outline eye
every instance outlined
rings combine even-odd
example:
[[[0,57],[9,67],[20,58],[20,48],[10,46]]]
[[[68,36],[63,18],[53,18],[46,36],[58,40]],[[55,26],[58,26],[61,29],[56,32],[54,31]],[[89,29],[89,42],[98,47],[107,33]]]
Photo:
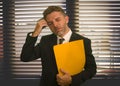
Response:
[[[57,23],[58,22],[62,20],[59,18],[56,19]]]
[[[52,26],[52,22],[51,22],[46,23],[50,26],[51,24]]]

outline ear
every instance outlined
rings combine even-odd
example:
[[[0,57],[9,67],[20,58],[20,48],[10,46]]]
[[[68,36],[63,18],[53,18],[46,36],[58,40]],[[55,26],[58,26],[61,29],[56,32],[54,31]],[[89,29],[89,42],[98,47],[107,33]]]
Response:
[[[70,22],[69,21],[69,17],[67,16],[65,16],[66,23]]]

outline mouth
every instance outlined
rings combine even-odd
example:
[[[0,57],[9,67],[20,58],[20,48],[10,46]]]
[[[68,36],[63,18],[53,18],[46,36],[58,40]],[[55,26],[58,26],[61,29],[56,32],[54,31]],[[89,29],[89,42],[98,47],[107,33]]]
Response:
[[[58,33],[62,31],[62,29],[60,28],[56,28],[56,32]]]
[[[61,30],[57,32],[57,35],[62,36],[64,34],[62,30]]]

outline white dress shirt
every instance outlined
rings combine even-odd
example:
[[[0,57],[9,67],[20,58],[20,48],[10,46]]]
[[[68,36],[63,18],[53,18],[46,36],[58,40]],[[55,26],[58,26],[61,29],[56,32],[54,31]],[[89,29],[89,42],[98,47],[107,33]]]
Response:
[[[63,43],[65,43],[69,42],[70,38],[72,34],[72,31],[70,29],[69,32],[63,37],[64,39]],[[61,37],[57,36],[57,44],[59,44],[59,39],[61,39]]]

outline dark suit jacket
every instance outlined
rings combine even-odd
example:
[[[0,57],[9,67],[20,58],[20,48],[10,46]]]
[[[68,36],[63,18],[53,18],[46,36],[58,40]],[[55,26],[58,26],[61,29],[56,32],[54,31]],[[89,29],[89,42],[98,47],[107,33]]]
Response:
[[[37,37],[33,37],[29,36],[29,35],[28,33],[26,40],[26,41],[22,49],[21,56],[21,61],[27,62],[30,61],[40,58],[41,58],[42,64],[42,75],[40,83],[40,86],[58,86],[56,80],[56,74],[58,73],[56,63],[54,54],[53,50],[53,46],[57,44],[57,39],[56,35],[53,34],[45,36],[42,37],[39,44],[36,44],[38,45],[34,47],[35,43],[36,43]],[[71,86],[79,86],[85,81],[93,77],[96,73],[96,65],[95,60],[93,54],[92,56],[91,41],[89,39],[75,33],[72,33],[72,35],[70,39],[70,41],[78,40],[83,39],[84,41],[85,53],[86,57],[86,61],[85,66],[83,71],[78,74],[77,74],[73,76],[72,77],[72,82]],[[79,68],[79,65],[78,66]]]

